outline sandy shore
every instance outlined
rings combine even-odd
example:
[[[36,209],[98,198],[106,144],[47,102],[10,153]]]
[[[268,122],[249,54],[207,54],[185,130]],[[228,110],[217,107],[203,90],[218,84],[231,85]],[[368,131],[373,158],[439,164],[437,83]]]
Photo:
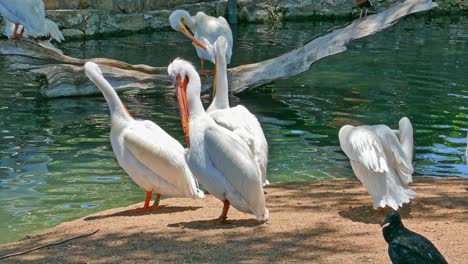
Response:
[[[281,263],[299,262],[320,263],[390,263],[387,253],[387,247],[378,224],[384,217],[385,213],[372,210],[371,198],[357,180],[334,180],[302,183],[275,183],[267,188],[267,201],[271,214],[271,223],[261,225],[249,215],[238,212],[234,209],[230,211],[228,224],[218,225],[211,221],[220,214],[222,203],[212,197],[197,201],[186,199],[164,199],[160,210],[144,214],[137,214],[129,212],[141,204],[106,211],[63,224],[14,243],[0,245],[0,255],[24,250],[42,244],[60,240],[99,229],[97,233],[89,237],[77,239],[60,245],[46,248],[2,261],[9,263],[117,263],[125,262],[140,263],[264,263],[268,262]],[[417,177],[413,188],[418,194],[417,198],[401,212],[407,227],[427,237],[435,244],[450,263],[463,263],[468,257],[468,179],[438,179]]]

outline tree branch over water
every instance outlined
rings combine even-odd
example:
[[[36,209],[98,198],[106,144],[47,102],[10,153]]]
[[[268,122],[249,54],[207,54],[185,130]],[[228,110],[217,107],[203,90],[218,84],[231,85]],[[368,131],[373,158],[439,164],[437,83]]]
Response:
[[[27,75],[35,80],[46,80],[42,92],[47,97],[74,96],[100,93],[84,74],[83,66],[86,61],[93,61],[101,66],[103,73],[113,86],[118,90],[146,89],[155,87],[159,84],[164,83],[170,84],[165,67],[153,67],[145,65],[133,65],[114,60],[100,58],[88,60],[82,60],[59,54],[32,41],[26,40],[15,41],[9,40],[0,43],[0,54],[7,55],[12,61],[11,65],[13,69],[25,70]],[[343,28],[337,29],[329,33],[311,40],[304,45],[278,57],[261,62],[239,66],[228,70],[229,86],[233,93],[239,93],[248,89],[280,79],[295,75],[308,70],[313,63],[325,57],[346,51],[346,46],[350,41],[368,36],[392,26],[401,18],[413,13],[430,10],[438,5],[430,0],[405,0],[397,3],[383,12],[369,16],[362,20],[357,20]],[[202,79],[204,91],[212,86],[212,76]]]

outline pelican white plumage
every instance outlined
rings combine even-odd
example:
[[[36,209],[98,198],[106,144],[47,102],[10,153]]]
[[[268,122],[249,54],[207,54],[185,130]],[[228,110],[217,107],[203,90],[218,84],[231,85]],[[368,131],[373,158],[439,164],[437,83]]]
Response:
[[[37,36],[43,36],[47,35],[45,23],[45,9],[44,4],[42,0],[2,0],[0,3],[0,13],[9,21],[15,24],[12,36],[10,37],[14,39],[22,37],[25,30],[29,31],[29,34]],[[24,27],[18,32],[20,25]]]
[[[200,69],[200,73],[204,74],[204,61],[209,60],[215,64],[215,59],[212,53],[210,53],[205,44],[210,45],[214,45],[214,43],[220,36],[224,36],[228,43],[228,47],[226,51],[226,60],[228,65],[231,61],[233,42],[233,36],[229,24],[224,17],[215,17],[209,16],[202,12],[198,12],[195,16],[191,16],[186,10],[176,10],[170,15],[169,20],[170,24],[173,29],[181,32],[194,42],[198,57],[201,59]],[[194,36],[193,37],[187,29],[187,27],[193,32]],[[204,45],[200,45],[201,42]]]
[[[374,209],[388,206],[396,210],[415,197],[416,193],[407,186],[413,181],[412,177],[413,169],[412,163],[413,151],[413,129],[410,120],[404,116],[399,122],[399,130],[392,130],[387,126],[383,125],[367,126],[360,126],[356,127],[348,125],[343,126],[339,132],[339,139],[341,147],[344,152],[349,158],[354,172],[357,177],[363,184],[373,198],[373,205]]]
[[[97,65],[89,61],[85,65],[85,72],[89,79],[94,82],[103,94],[110,109],[111,123],[111,129],[110,136],[111,144],[119,164],[139,187],[146,191],[146,198],[144,206],[140,211],[155,209],[158,207],[160,195],[165,195],[173,197],[204,198],[204,193],[197,188],[197,184],[185,160],[185,150],[179,142],[168,134],[156,124],[148,120],[134,120],[119,98],[116,92],[104,78],[100,69]],[[157,192],[157,197],[153,205],[149,206],[150,201],[152,197],[152,192]]]
[[[204,185],[211,195],[224,202],[223,212],[219,218],[220,222],[226,222],[227,214],[230,205],[243,212],[254,214],[259,221],[269,221],[269,212],[266,206],[264,193],[260,177],[260,171],[257,166],[249,146],[237,135],[224,127],[217,125],[214,121],[205,111],[200,99],[201,82],[198,74],[192,64],[181,59],[176,59],[168,66],[168,73],[173,80],[177,95],[181,116],[182,125],[189,144],[189,149],[186,155],[186,160],[195,177]]]
[[[30,31],[24,30],[23,37],[26,38],[31,38],[35,40],[40,44],[47,47],[52,49],[62,54],[64,53],[59,49],[54,46],[51,41],[54,40],[59,43],[60,43],[65,39],[59,28],[57,24],[53,20],[46,19],[45,24],[47,36],[37,36],[28,32]],[[6,36],[10,38],[13,36],[16,25],[6,19],[5,32]],[[22,31],[24,27],[20,25],[18,30]]]
[[[269,183],[267,179],[268,144],[260,124],[255,116],[248,109],[241,105],[230,108],[228,94],[227,66],[225,54],[228,48],[228,43],[225,37],[221,35],[214,44],[214,51],[216,64],[215,77],[213,91],[214,98],[207,110],[208,115],[213,118],[216,123],[230,130],[235,133],[246,142],[251,149],[261,173],[263,187]]]

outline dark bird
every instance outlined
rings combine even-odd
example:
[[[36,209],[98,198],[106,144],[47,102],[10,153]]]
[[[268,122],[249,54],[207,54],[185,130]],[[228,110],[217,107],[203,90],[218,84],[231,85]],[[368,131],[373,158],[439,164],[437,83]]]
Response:
[[[429,240],[422,236],[405,228],[401,220],[400,214],[396,211],[391,211],[381,224],[383,235],[387,243],[389,244],[388,251],[389,256],[393,264],[448,264],[445,259],[437,249]]]
[[[369,0],[356,0],[356,3],[359,9],[361,10],[360,17],[361,18],[363,17],[363,13],[365,9],[365,13],[364,17],[368,16],[367,15],[368,9],[373,8],[373,5],[371,1]]]

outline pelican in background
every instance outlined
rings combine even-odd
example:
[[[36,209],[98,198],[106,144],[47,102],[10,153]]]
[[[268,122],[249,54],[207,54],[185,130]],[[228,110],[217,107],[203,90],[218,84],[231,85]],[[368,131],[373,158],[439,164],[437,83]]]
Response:
[[[366,17],[368,12],[368,9],[373,8],[373,2],[372,4],[371,0],[356,0],[356,3],[358,7],[360,10],[360,17],[358,18],[363,18],[363,13],[365,9],[365,11],[364,17]]]
[[[146,211],[158,208],[160,196],[164,195],[175,197],[204,198],[204,193],[198,189],[197,184],[185,160],[184,154],[185,150],[179,142],[154,123],[148,120],[137,120],[133,119],[113,88],[105,79],[99,67],[91,62],[86,62],[85,67],[85,72],[88,77],[102,91],[110,110],[111,124],[110,141],[119,164],[140,188],[146,190],[146,199],[143,207],[136,211]],[[149,206],[152,196],[152,192],[156,192],[157,196],[153,205]]]
[[[220,36],[224,36],[228,43],[228,47],[226,51],[226,61],[228,65],[231,61],[233,42],[233,37],[231,29],[225,18],[221,16],[217,18],[209,16],[202,12],[198,12],[195,16],[191,16],[186,10],[176,10],[170,15],[169,20],[170,24],[173,29],[182,33],[192,40],[196,49],[198,57],[201,59],[200,66],[200,74],[205,75],[204,68],[204,61],[208,60],[215,63],[214,56],[206,47],[206,45],[214,45],[214,43]],[[187,29],[187,26],[194,33],[194,37]],[[198,43],[201,42],[203,46]]]
[[[228,41],[221,35],[214,44],[214,50],[216,66],[213,93],[214,98],[207,110],[207,112],[217,124],[226,128],[238,135],[250,148],[255,158],[255,160],[261,172],[261,176],[263,187],[269,183],[266,178],[268,158],[268,144],[260,124],[255,116],[248,109],[241,105],[230,108],[229,104],[228,91],[227,69],[226,54],[228,47]]]
[[[10,35],[12,39],[22,38],[25,30],[29,31],[29,35],[39,36],[43,36],[47,35],[47,32],[45,23],[45,9],[44,4],[42,0],[0,0],[0,12],[6,19],[14,24],[13,34]],[[23,25],[22,29],[19,28]]]
[[[181,115],[182,125],[189,147],[186,157],[187,162],[194,175],[206,188],[210,194],[222,201],[224,205],[222,213],[218,220],[222,223],[226,222],[228,210],[230,205],[242,212],[253,214],[260,221],[269,221],[269,212],[266,206],[264,193],[260,176],[260,171],[257,166],[249,146],[235,133],[215,123],[213,119],[205,112],[200,97],[201,84],[199,75],[191,63],[177,58],[168,66],[168,73],[174,83]]]
[[[381,208],[388,206],[396,210],[415,197],[416,193],[407,186],[413,181],[412,177],[413,169],[412,163],[413,151],[413,129],[410,120],[404,116],[399,122],[399,130],[393,130],[384,125],[366,126],[360,126],[356,127],[348,125],[343,126],[339,132],[339,139],[341,147],[344,152],[349,158],[354,172],[357,177],[363,184],[373,198],[373,205],[374,209]]]
[[[63,35],[60,30],[58,26],[54,21],[45,18],[45,24],[47,36],[38,36],[30,33],[26,30],[24,30],[23,37],[27,38],[31,38],[35,40],[40,44],[47,47],[52,49],[62,54],[64,53],[59,49],[54,46],[51,42],[53,40],[59,43],[65,40]],[[16,25],[11,22],[7,20],[6,21],[5,33],[8,38],[12,38],[14,34],[15,26]],[[19,26],[19,31],[23,31],[24,26]]]

